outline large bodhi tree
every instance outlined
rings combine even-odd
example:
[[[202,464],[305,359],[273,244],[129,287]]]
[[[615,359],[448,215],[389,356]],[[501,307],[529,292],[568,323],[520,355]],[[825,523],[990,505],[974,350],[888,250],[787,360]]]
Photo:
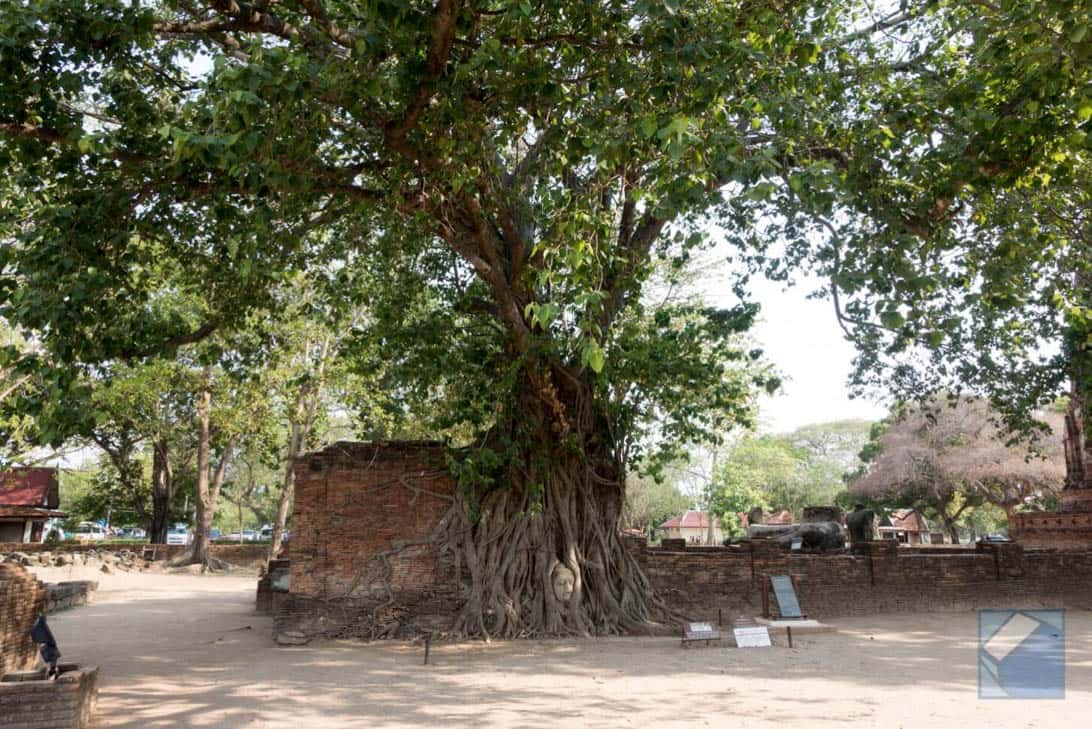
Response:
[[[617,529],[627,462],[639,458],[644,434],[665,435],[677,441],[707,438],[748,417],[753,386],[773,384],[735,340],[755,316],[753,306],[718,312],[682,308],[643,312],[638,294],[654,254],[700,244],[702,215],[757,193],[777,174],[807,185],[846,163],[824,140],[848,102],[864,124],[870,83],[888,66],[885,48],[869,45],[874,34],[919,17],[917,10],[873,20],[866,3],[769,0],[634,2],[350,2],[343,0],[152,2],[33,0],[0,7],[0,164],[4,170],[2,314],[44,337],[52,357],[75,367],[166,352],[237,325],[288,276],[329,261],[391,261],[391,277],[414,270],[425,289],[442,282],[422,274],[421,258],[449,257],[461,311],[445,310],[452,329],[432,333],[427,345],[446,335],[476,383],[487,448],[456,469],[463,481],[443,538],[471,575],[457,629],[476,634],[609,633],[642,629],[666,612],[621,544]],[[163,304],[179,289],[201,300],[198,317]],[[148,274],[166,261],[173,267],[169,292]],[[566,570],[574,590],[555,592],[551,582]],[[61,391],[73,381],[62,367],[49,382]],[[69,430],[86,426],[70,413]]]

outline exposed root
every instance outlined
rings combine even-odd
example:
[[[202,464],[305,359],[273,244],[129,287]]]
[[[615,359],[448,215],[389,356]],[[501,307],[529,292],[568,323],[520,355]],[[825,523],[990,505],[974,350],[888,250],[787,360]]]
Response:
[[[454,627],[454,633],[473,636],[512,638],[566,635],[587,636],[654,632],[661,622],[677,618],[655,595],[632,555],[626,550],[618,527],[623,495],[621,483],[596,480],[586,466],[574,457],[558,463],[544,480],[541,503],[536,503],[529,484],[513,483],[509,488],[485,494],[475,522],[464,494],[451,508],[445,544],[469,573],[464,582],[465,600]]]
[[[171,568],[182,568],[186,567],[195,568],[199,567],[201,573],[206,573],[229,572],[235,568],[232,564],[209,555],[202,559],[191,551],[183,553],[167,562],[167,566]]]

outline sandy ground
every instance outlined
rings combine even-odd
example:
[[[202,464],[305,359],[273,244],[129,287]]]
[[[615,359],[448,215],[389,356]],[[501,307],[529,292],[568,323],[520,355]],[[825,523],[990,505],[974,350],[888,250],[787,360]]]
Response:
[[[93,575],[102,583],[95,604],[57,614],[51,621],[65,660],[101,665],[99,727],[285,727],[621,727],[906,727],[1031,727],[1042,729],[1083,726],[1092,712],[1092,611],[1069,611],[1067,618],[1067,698],[1053,701],[981,700],[976,697],[976,613],[880,617],[833,621],[839,632],[795,638],[792,650],[779,635],[774,649],[681,648],[676,639],[654,638],[433,645],[431,665],[422,665],[423,647],[404,643],[326,642],[288,648],[273,645],[269,618],[253,615],[254,577],[151,574]],[[43,580],[74,579],[89,575],[77,568],[37,569]]]

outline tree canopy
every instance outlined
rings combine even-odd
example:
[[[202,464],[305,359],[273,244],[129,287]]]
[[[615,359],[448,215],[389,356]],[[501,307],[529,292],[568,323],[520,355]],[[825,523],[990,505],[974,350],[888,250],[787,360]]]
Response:
[[[917,270],[945,272],[960,215],[986,187],[1011,186],[1045,170],[1063,180],[1086,137],[1081,92],[1087,41],[1082,33],[1056,34],[1059,21],[1086,27],[1081,2],[974,4],[927,0],[878,14],[864,1],[477,2],[210,1],[29,0],[0,6],[0,315],[34,339],[34,349],[8,350],[4,365],[36,386],[15,411],[35,416],[41,438],[58,442],[94,429],[95,415],[79,406],[96,374],[121,362],[192,356],[200,364],[198,493],[209,492],[210,373],[243,371],[270,352],[263,334],[241,347],[257,312],[277,312],[301,277],[320,293],[315,306],[347,334],[338,347],[383,395],[360,408],[378,434],[406,422],[477,446],[452,457],[460,485],[442,545],[463,555],[470,580],[457,629],[474,634],[597,633],[637,630],[667,613],[618,539],[627,465],[676,456],[680,442],[714,442],[753,419],[755,394],[778,383],[743,337],[757,312],[745,295],[724,310],[686,301],[652,308],[640,294],[656,264],[682,266],[712,221],[727,230],[754,267],[778,277],[805,259],[831,275],[842,312],[900,331],[934,285]],[[578,589],[561,599],[550,586],[560,569],[573,574]],[[1039,104],[1035,125],[1023,122],[1030,101]]]
[[[789,510],[799,517],[804,507],[830,505],[844,489],[846,476],[861,466],[858,454],[868,441],[871,422],[849,420],[805,426],[787,434],[746,435],[726,448],[709,486],[711,509],[731,524],[735,515],[747,512],[756,507],[765,510]]]
[[[849,485],[850,494],[888,501],[896,505],[926,508],[937,514],[950,534],[957,539],[956,523],[966,510],[990,503],[1010,515],[1028,503],[1052,496],[1061,488],[1065,473],[1064,460],[1055,440],[1061,431],[1061,416],[1056,413],[1044,415],[1043,425],[1051,435],[1039,436],[1045,451],[1039,456],[1032,456],[1023,444],[1007,442],[996,416],[985,401],[961,399],[955,405],[939,399],[926,406],[908,406],[896,411],[878,436],[874,454],[865,471]]]

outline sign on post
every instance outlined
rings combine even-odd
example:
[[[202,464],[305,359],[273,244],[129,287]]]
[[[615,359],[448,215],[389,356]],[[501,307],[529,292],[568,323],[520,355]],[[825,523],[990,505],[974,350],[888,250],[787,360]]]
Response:
[[[733,634],[737,647],[743,648],[754,647],[771,647],[771,641],[767,627],[759,624],[751,618],[742,616],[735,621],[733,628]]]
[[[770,580],[778,605],[781,617],[787,619],[804,618],[790,577],[786,575],[771,575]]]
[[[684,624],[684,635],[682,639],[682,645],[697,641],[718,641],[722,639],[721,632],[710,623],[704,622],[692,622]]]

